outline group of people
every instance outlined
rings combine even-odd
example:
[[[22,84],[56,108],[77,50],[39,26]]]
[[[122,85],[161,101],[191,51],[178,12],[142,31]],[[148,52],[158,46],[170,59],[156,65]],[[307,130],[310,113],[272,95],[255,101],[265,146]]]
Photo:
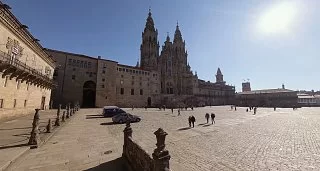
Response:
[[[211,115],[211,120],[212,124],[215,124],[215,114],[213,113],[212,112],[210,116],[209,113],[206,113],[205,116],[207,123],[209,123],[209,119]],[[191,126],[194,127],[194,123],[196,122],[196,118],[192,115],[191,117],[190,115],[188,119],[189,125],[190,128]]]
[[[209,117],[209,113],[207,113],[206,112],[205,117],[207,121],[208,124],[209,122],[209,118],[211,116],[212,125],[214,122],[215,124],[215,119],[214,121],[215,117],[215,114],[213,113],[212,112],[210,116]]]

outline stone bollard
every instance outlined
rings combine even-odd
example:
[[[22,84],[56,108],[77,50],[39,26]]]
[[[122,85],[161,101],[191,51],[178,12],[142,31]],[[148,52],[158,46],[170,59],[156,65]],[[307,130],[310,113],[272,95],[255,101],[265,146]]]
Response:
[[[32,129],[31,135],[28,143],[30,145],[34,145],[38,146],[40,142],[39,131],[39,119],[40,121],[39,110],[41,109],[35,109],[36,112],[35,113],[32,126],[33,126]]]
[[[46,127],[46,133],[51,133],[52,126],[51,121],[51,119],[48,120],[48,125]]]
[[[57,111],[57,117],[55,123],[54,127],[55,126],[60,126],[60,114],[61,108],[61,104],[59,104],[59,107]]]
[[[123,148],[123,152],[122,156],[124,157],[126,156],[127,146],[127,142],[129,137],[132,137],[132,129],[130,125],[130,121],[127,121],[126,124],[126,126],[124,130],[123,129],[124,135],[124,141]]]
[[[67,112],[63,111],[62,120],[62,122],[65,122],[65,113]]]
[[[66,119],[69,119],[70,117],[69,113],[69,109],[67,109],[66,114]]]
[[[157,147],[152,154],[152,156],[154,160],[154,171],[170,171],[170,167],[169,162],[170,158],[169,151],[165,149],[165,139],[166,135],[169,135],[161,128],[158,129],[158,130],[153,133],[156,135],[157,141],[156,145]]]

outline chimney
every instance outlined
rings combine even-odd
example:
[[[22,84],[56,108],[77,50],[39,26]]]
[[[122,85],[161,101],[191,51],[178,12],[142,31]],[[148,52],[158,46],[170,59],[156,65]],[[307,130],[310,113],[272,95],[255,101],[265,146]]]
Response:
[[[285,85],[283,83],[282,85],[282,89],[285,89]]]
[[[101,56],[98,56],[98,59],[101,59]]]

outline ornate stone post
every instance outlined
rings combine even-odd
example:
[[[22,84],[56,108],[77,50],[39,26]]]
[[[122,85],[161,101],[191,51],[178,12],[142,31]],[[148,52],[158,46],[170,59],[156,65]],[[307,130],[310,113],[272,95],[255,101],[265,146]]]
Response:
[[[32,129],[31,135],[28,143],[30,145],[38,145],[40,143],[39,130],[39,119],[40,121],[39,110],[41,109],[35,109],[35,113],[32,126],[33,126]]]
[[[62,122],[65,122],[65,115],[66,111],[63,111],[62,120]]]
[[[59,107],[57,111],[57,117],[55,122],[55,126],[60,126],[60,114],[61,108],[61,104],[59,104]]]
[[[166,135],[169,135],[161,128],[158,129],[158,130],[153,133],[156,135],[157,141],[157,145],[156,143],[157,148],[154,151],[152,155],[154,160],[154,170],[157,171],[170,171],[169,163],[170,157],[169,153],[165,148],[165,139]]]
[[[126,157],[127,150],[127,146],[128,138],[131,137],[132,137],[132,129],[130,125],[130,121],[127,121],[126,124],[126,126],[124,130],[123,129],[124,135],[124,139],[123,152],[122,156],[125,157]]]
[[[67,107],[66,115],[66,119],[69,119],[70,116],[69,115],[70,112],[68,111],[71,110]]]
[[[48,125],[46,127],[46,133],[51,133],[52,126],[51,121],[51,119],[48,120]]]

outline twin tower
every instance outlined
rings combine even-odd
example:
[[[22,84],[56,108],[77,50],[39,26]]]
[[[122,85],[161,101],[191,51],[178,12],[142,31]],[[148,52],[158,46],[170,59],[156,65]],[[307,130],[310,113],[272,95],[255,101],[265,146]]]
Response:
[[[162,67],[158,65],[164,64],[161,62],[166,62],[167,65],[165,69],[169,72],[173,72],[171,67],[187,69],[187,52],[185,49],[185,42],[183,41],[181,33],[177,24],[176,28],[173,42],[169,41],[171,40],[168,34],[165,42],[163,47],[162,45],[162,50],[159,54],[159,49],[160,47],[158,39],[158,30],[155,28],[154,23],[150,9],[148,15],[148,16],[144,30],[142,33],[142,43],[140,48],[141,58],[141,68],[148,70],[158,70]],[[179,64],[179,66],[175,66],[175,64]]]
[[[140,49],[141,53],[140,60],[140,66],[142,69],[149,70],[157,71],[160,75],[161,89],[161,93],[168,94],[193,94],[191,87],[187,87],[187,83],[197,76],[193,74],[189,65],[187,62],[187,58],[188,54],[185,48],[185,42],[182,37],[178,24],[177,24],[174,36],[173,43],[170,39],[169,35],[167,35],[166,40],[163,45],[160,54],[159,51],[160,46],[158,39],[158,31],[155,27],[151,12],[149,11],[144,31],[142,33],[142,43]]]

